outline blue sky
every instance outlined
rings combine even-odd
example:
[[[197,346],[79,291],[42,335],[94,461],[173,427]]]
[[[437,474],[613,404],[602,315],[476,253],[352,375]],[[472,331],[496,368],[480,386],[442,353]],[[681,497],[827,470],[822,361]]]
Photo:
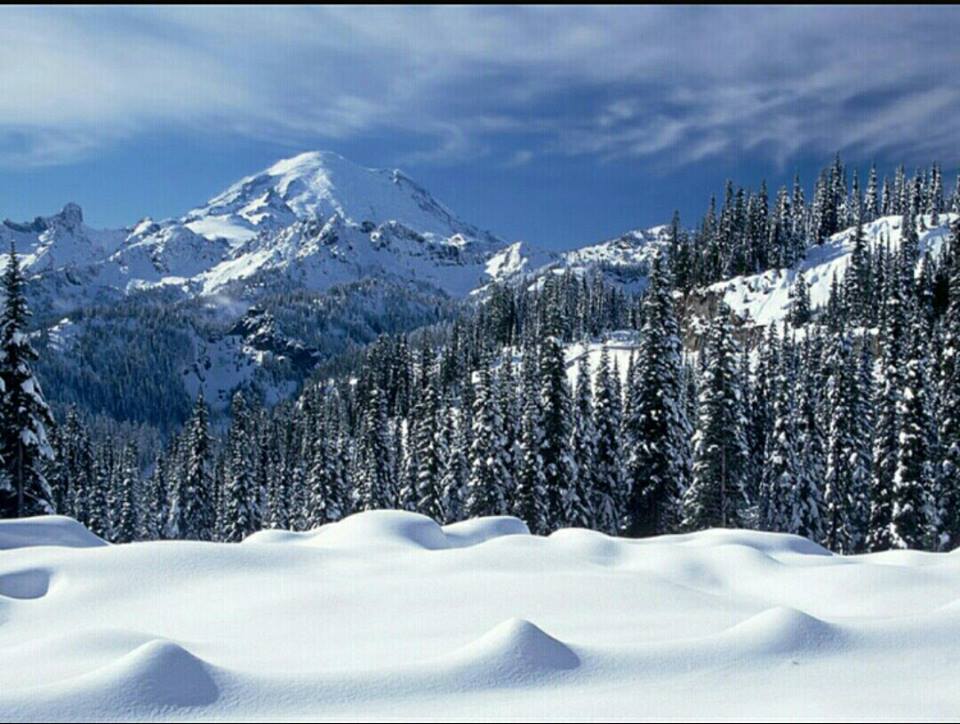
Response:
[[[92,226],[120,226],[146,216],[181,215],[238,178],[302,150],[331,149],[365,166],[400,166],[465,218],[511,239],[521,238],[561,249],[667,220],[676,206],[692,224],[727,177],[755,186],[763,176],[773,188],[800,171],[805,183],[838,150],[851,165],[921,165],[938,159],[951,179],[960,161],[960,84],[956,83],[960,9],[938,8],[545,8],[191,8],[5,8],[0,11],[0,216],[21,219],[50,213],[69,201],[79,202]]]

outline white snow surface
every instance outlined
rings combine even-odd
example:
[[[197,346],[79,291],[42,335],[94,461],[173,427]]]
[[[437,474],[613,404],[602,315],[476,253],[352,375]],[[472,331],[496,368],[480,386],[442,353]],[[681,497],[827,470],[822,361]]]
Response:
[[[81,548],[105,546],[108,544],[89,531],[75,520],[66,516],[52,515],[29,518],[0,521],[0,551],[41,546],[62,546],[74,548]]]
[[[603,341],[579,342],[567,345],[564,351],[566,372],[571,389],[575,389],[578,381],[579,365],[582,358],[586,357],[586,364],[591,376],[592,385],[596,385],[596,377],[599,370],[604,347],[606,347],[611,370],[617,370],[622,387],[627,384],[631,360],[636,358],[641,345],[638,332],[628,330],[618,330],[609,333]]]
[[[264,532],[240,544],[161,542],[89,547],[90,536],[51,535],[77,526],[62,518],[0,522],[0,541],[17,540],[16,547],[0,551],[0,720],[625,720],[648,719],[911,720],[954,719],[959,711],[960,554],[895,552],[853,557],[836,556],[797,536],[723,529],[640,540],[616,539],[582,529],[561,530],[548,537],[532,537],[520,521],[508,518],[478,519],[442,528],[423,516],[394,510],[362,513],[309,533]]]

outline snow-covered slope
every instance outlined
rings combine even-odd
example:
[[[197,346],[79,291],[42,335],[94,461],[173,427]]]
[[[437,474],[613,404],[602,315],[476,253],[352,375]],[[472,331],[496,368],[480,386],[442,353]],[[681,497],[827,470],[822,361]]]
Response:
[[[960,710],[956,642],[960,636],[960,556],[899,551],[851,558],[833,555],[803,539],[782,534],[721,530],[632,541],[574,528],[535,538],[513,518],[478,519],[441,528],[421,515],[377,510],[307,533],[261,532],[240,545],[167,542],[92,547],[38,533],[37,546],[0,551],[0,720],[632,720],[641,719],[949,720]],[[8,528],[20,523],[0,522],[0,539]]]
[[[708,294],[721,295],[726,304],[747,323],[763,326],[783,320],[789,312],[791,304],[790,291],[801,272],[810,287],[810,301],[813,309],[827,305],[834,275],[842,282],[853,250],[853,229],[848,229],[830,237],[823,245],[808,248],[806,258],[793,269],[770,270],[761,274],[738,277],[712,285],[705,290]],[[901,216],[887,216],[863,226],[864,239],[872,248],[889,243],[891,250],[898,250],[901,238]],[[956,214],[942,214],[939,226],[933,226],[929,216],[922,217],[924,230],[919,233],[921,251],[929,250],[937,252],[949,233],[949,223],[956,218]]]

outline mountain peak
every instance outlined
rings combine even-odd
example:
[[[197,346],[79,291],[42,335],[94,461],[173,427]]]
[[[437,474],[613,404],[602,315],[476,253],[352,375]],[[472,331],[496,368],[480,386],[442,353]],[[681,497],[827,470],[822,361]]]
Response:
[[[301,175],[313,172],[320,168],[339,166],[348,166],[360,170],[367,170],[335,152],[326,150],[314,150],[305,152],[277,161],[263,173],[274,176],[293,174]]]
[[[223,238],[232,243],[241,244],[254,238],[264,231],[272,232],[298,221],[326,221],[335,215],[349,226],[374,226],[394,222],[429,237],[445,239],[458,234],[475,238],[494,238],[460,219],[402,171],[362,167],[332,151],[309,151],[278,161],[264,170],[239,180],[206,204],[188,213],[182,221],[193,231],[208,238]]]
[[[83,222],[83,213],[81,207],[77,204],[73,202],[66,203],[61,211],[56,217],[64,223],[68,228],[75,229],[79,228]]]

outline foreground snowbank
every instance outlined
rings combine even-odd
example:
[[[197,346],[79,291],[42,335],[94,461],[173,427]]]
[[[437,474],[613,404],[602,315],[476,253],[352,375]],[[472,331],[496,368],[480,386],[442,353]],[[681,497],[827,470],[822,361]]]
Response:
[[[92,547],[105,546],[107,543],[89,531],[74,519],[64,516],[52,516],[45,516],[12,520],[0,520],[0,551],[24,547],[45,546]]]
[[[563,530],[547,538],[530,536],[521,522],[510,518],[479,519],[442,528],[420,515],[385,511],[361,514],[311,533],[260,532],[241,545],[164,542],[105,547],[67,518],[0,523],[0,600],[0,720],[255,719],[580,719],[691,718],[950,719],[959,713],[960,554],[893,553],[843,558],[795,536],[722,530],[636,541],[617,540],[584,530]]]

